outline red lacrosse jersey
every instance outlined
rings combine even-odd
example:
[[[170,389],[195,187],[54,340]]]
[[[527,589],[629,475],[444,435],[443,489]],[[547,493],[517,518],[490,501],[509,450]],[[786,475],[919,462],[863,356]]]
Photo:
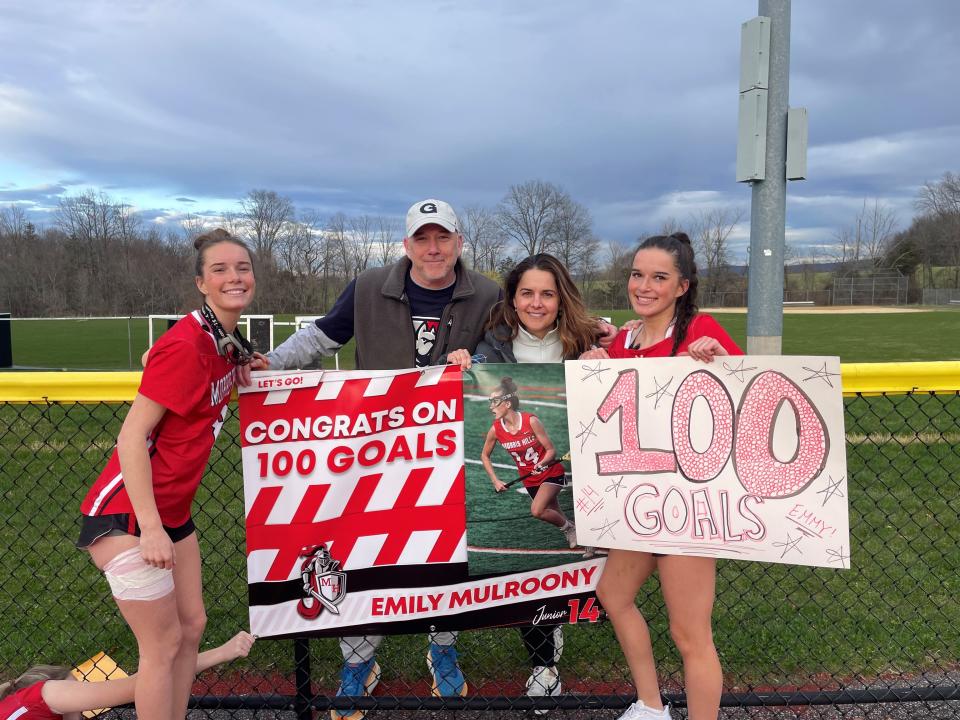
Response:
[[[678,355],[686,352],[690,343],[701,337],[711,337],[717,340],[730,355],[744,355],[742,351],[711,315],[697,313],[691,321],[688,327],[686,335],[677,350]],[[628,347],[635,336],[635,332],[624,330],[620,331],[607,351],[611,358],[662,357],[670,357],[673,346],[672,330],[675,326],[671,326],[668,336],[663,340],[651,346],[641,349],[635,349]]]
[[[42,697],[42,688],[46,681],[40,681],[15,692],[0,700],[0,720],[62,720],[63,716],[52,711]]]
[[[544,446],[537,438],[531,426],[531,418],[536,417],[529,413],[519,412],[521,418],[520,429],[516,432],[511,432],[506,429],[502,420],[496,420],[493,424],[497,440],[506,451],[512,456],[517,466],[518,474],[522,476],[533,472],[534,467],[540,462],[546,453]],[[537,487],[546,480],[563,477],[565,471],[562,463],[557,463],[538,474],[532,474],[523,480],[524,487]]]
[[[161,336],[150,352],[138,392],[165,407],[167,411],[147,439],[151,462],[154,497],[163,525],[175,528],[189,521],[191,505],[213,446],[226,414],[226,408],[236,377],[236,368],[218,353],[215,339],[196,310],[183,318]],[[117,452],[115,448],[108,464],[88,492],[81,506],[81,513],[91,516],[134,513],[125,487]]]

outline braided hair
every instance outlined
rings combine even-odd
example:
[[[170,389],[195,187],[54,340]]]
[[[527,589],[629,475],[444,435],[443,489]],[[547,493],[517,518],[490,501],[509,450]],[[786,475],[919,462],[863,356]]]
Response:
[[[693,248],[689,236],[682,232],[675,232],[668,235],[652,236],[643,241],[637,251],[652,248],[660,249],[673,255],[675,266],[682,279],[687,280],[689,284],[687,291],[676,301],[674,321],[673,344],[670,355],[675,356],[688,331],[690,324],[698,311],[696,303],[698,280]]]

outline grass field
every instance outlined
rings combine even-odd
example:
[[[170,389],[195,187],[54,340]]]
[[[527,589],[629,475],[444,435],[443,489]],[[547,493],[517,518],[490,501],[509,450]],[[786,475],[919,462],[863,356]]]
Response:
[[[818,673],[864,678],[957,666],[960,643],[960,568],[956,551],[960,529],[953,505],[960,490],[960,440],[956,431],[960,397],[924,395],[894,398],[852,398],[846,404],[853,568],[847,572],[725,560],[720,567],[715,625],[729,687],[805,682]],[[24,654],[32,661],[79,660],[105,649],[128,669],[135,667],[136,645],[118,615],[101,576],[81,552],[70,547],[78,530],[77,511],[80,499],[109,454],[126,407],[118,405],[0,405],[0,500],[5,521],[0,537],[6,552],[0,555],[0,609],[4,630],[0,643],[0,674],[23,665]],[[222,641],[247,623],[242,497],[236,420],[227,422],[197,500],[208,618],[207,645]],[[608,682],[625,686],[625,669],[609,625],[567,627],[567,649],[561,664],[566,684]],[[528,670],[516,632],[508,630],[466,632],[459,642],[464,669],[475,686],[524,677]],[[423,634],[392,638],[379,654],[387,685],[422,682]],[[519,493],[496,498],[477,467],[468,473],[483,497],[476,512],[516,518],[517,528],[541,529],[546,545],[557,545],[557,532],[529,516],[529,501]],[[662,603],[654,581],[638,599],[652,625],[661,672],[676,681],[680,662],[670,643]],[[289,642],[263,641],[241,666],[259,673],[289,673],[293,661]],[[334,640],[312,642],[314,680],[320,688],[335,688],[340,656]],[[467,457],[479,457],[479,448],[473,443]]]
[[[960,311],[948,309],[905,313],[821,314],[786,314],[784,318],[783,354],[838,355],[842,362],[898,362],[960,359],[960,333],[955,331],[960,321]],[[140,369],[139,359],[147,344],[147,319],[128,320],[14,321],[12,327],[14,364],[21,367],[113,370]],[[746,315],[742,313],[714,313],[715,317],[742,347],[746,346]],[[354,368],[354,344],[351,340],[339,353],[341,368]],[[595,310],[596,314],[611,317],[618,325],[634,316],[629,310]],[[275,342],[279,343],[292,333],[293,327],[277,325],[275,329]],[[324,367],[333,367],[333,358],[324,360]],[[292,321],[293,316],[277,316],[277,320]]]
[[[920,395],[908,397],[847,399],[846,416],[853,568],[848,572],[726,561],[720,565],[715,625],[729,688],[804,682],[817,673],[866,678],[957,667],[960,657],[960,566],[955,548],[960,544],[960,526],[953,505],[960,492],[960,397]],[[31,661],[63,662],[106,650],[128,669],[136,666],[135,642],[120,619],[101,576],[82,553],[72,548],[80,499],[108,456],[126,408],[121,405],[11,405],[0,402],[0,504],[5,521],[0,537],[5,553],[0,554],[0,676]],[[207,648],[247,625],[242,493],[236,420],[228,421],[197,500],[208,618]],[[960,358],[956,312],[937,311],[904,314],[786,315],[783,351],[800,354],[839,354],[844,362],[930,360]],[[125,368],[128,362],[127,322],[108,327],[92,322],[37,326],[14,323],[15,362],[46,367]],[[528,496],[513,491],[496,497],[481,466],[468,462],[467,489],[481,500],[470,508],[471,540],[503,546],[505,538],[491,518],[508,519],[525,541],[551,548],[562,545],[558,531],[530,517]],[[565,686],[575,690],[577,682],[608,682],[625,687],[625,669],[609,624],[566,628],[567,649],[561,662]],[[475,689],[529,672],[515,631],[491,630],[465,633],[458,644],[465,670]],[[386,684],[422,682],[423,675],[424,635],[391,638],[379,653]],[[656,582],[646,587],[638,600],[651,623],[661,673],[675,685],[680,662],[670,643]],[[290,643],[263,641],[240,667],[287,674],[292,666]],[[313,677],[318,688],[335,688],[340,659],[335,642],[313,642]],[[483,434],[491,421],[485,403],[477,402],[478,413],[467,430],[467,458],[478,460]],[[738,343],[745,341],[746,315],[716,315]],[[146,321],[133,321],[129,334],[146,346]],[[498,450],[504,481],[516,476],[510,460]],[[352,346],[340,353],[344,366],[352,366]],[[516,560],[501,557],[499,569],[511,569]],[[611,313],[617,323],[630,317],[623,312]],[[546,423],[556,410],[543,406]],[[565,450],[563,434],[554,441]]]

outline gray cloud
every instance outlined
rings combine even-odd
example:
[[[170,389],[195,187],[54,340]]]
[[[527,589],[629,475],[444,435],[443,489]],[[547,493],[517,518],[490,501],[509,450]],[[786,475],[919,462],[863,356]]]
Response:
[[[756,4],[696,0],[657,5],[619,0],[588,5],[571,0],[531,5],[509,2],[377,1],[308,5],[232,2],[225,22],[224,7],[214,3],[134,3],[106,0],[81,5],[49,0],[5,10],[0,47],[0,158],[32,178],[83,178],[86,185],[115,188],[116,195],[156,196],[155,219],[167,218],[163,198],[219,209],[255,186],[274,189],[322,212],[401,214],[415,198],[440,195],[459,205],[497,203],[509,185],[538,177],[562,185],[592,210],[600,237],[628,241],[662,221],[720,202],[749,207],[749,189],[734,182],[740,23],[756,13]],[[810,180],[789,185],[788,223],[794,236],[815,242],[823,232],[850,217],[865,197],[878,197],[908,213],[916,187],[941,175],[960,154],[960,98],[949,90],[960,72],[960,7],[950,0],[905,5],[813,0],[793,4],[791,99],[810,109]],[[74,180],[57,180],[45,196],[33,180],[0,190],[0,200],[54,204]]]
[[[18,204],[46,206],[56,204],[61,197],[68,193],[68,188],[62,183],[35,186],[31,187],[19,187],[11,183],[0,189],[0,204]]]

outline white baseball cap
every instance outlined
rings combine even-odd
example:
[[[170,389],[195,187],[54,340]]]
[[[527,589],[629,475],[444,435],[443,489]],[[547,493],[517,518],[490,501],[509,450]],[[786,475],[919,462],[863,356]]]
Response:
[[[409,209],[406,216],[406,237],[412,237],[417,230],[426,224],[438,224],[451,232],[460,233],[459,221],[452,207],[446,202],[431,198],[414,203]]]

